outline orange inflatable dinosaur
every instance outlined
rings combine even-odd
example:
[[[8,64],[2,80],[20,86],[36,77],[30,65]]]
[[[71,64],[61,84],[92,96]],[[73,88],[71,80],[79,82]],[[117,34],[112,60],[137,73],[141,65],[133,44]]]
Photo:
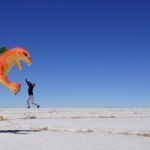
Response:
[[[21,60],[22,61],[26,62],[27,65],[31,65],[32,61],[31,62],[30,54],[25,48],[19,47],[15,47],[15,48],[8,50],[7,50],[0,55],[0,83],[1,83],[12,91],[15,95],[19,92],[20,88],[20,83],[12,82],[8,80],[7,75],[11,68],[15,65],[20,70],[22,70]]]

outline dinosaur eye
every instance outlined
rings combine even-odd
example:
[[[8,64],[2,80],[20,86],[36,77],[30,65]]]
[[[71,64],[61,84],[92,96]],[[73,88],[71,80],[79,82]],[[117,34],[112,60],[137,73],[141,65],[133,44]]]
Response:
[[[26,56],[28,56],[26,52],[24,52],[22,53]]]

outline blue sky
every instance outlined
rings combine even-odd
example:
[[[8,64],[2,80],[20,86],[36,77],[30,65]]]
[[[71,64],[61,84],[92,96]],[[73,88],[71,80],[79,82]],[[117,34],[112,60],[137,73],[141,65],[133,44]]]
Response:
[[[0,45],[6,45],[9,49],[17,46],[21,46],[26,48],[30,51],[33,62],[32,66],[28,67],[23,63],[24,69],[20,72],[14,67],[9,75],[10,80],[20,82],[22,85],[20,93],[16,96],[11,93],[4,87],[0,85],[0,107],[26,107],[26,100],[28,97],[27,90],[27,86],[23,79],[27,78],[36,83],[36,87],[34,91],[35,95],[35,100],[43,107],[150,107],[150,18],[150,2],[142,0],[138,1],[128,0],[123,1],[107,0],[103,1],[97,0],[90,0],[62,1],[58,0],[54,1],[46,0],[39,1],[33,0],[28,0],[24,1],[16,0],[11,1],[5,0],[1,0],[0,17]]]

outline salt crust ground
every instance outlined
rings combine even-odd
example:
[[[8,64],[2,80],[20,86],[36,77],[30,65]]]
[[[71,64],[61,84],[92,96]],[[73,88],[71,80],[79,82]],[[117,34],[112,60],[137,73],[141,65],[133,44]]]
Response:
[[[4,116],[4,120],[0,122],[0,150],[53,150],[150,150],[150,109],[144,109],[138,108],[134,109],[124,108],[112,108],[96,109],[92,108],[84,109],[75,109],[69,108],[65,109],[47,108],[39,109],[31,108],[33,109],[13,108],[0,108],[0,115]]]

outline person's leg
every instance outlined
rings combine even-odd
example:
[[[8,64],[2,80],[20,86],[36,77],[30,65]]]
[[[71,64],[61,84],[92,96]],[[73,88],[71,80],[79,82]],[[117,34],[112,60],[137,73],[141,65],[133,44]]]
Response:
[[[39,108],[39,105],[34,102],[34,95],[32,95],[31,98],[31,103]]]
[[[28,108],[30,108],[30,104],[29,101],[31,100],[31,96],[29,94],[29,97],[27,101]]]

